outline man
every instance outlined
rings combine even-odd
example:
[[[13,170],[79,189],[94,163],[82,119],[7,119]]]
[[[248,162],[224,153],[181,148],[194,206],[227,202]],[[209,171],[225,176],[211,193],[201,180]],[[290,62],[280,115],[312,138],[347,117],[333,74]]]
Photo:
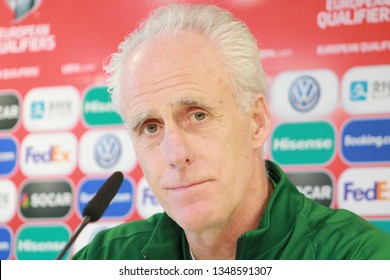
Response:
[[[325,208],[305,197],[291,184],[277,165],[262,158],[262,148],[271,130],[271,119],[265,95],[265,80],[260,63],[256,42],[244,24],[236,19],[228,12],[214,6],[194,5],[169,5],[155,11],[145,22],[122,43],[106,69],[110,75],[109,86],[113,101],[121,115],[131,138],[139,163],[150,186],[165,212],[153,216],[145,221],[134,221],[98,234],[92,242],[75,255],[73,259],[390,259],[390,236],[351,212]]]

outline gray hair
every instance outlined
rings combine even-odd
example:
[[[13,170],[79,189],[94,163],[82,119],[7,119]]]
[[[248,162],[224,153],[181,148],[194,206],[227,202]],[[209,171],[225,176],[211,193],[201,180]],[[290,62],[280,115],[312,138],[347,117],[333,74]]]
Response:
[[[108,88],[114,105],[119,111],[120,73],[125,61],[135,48],[144,43],[151,42],[163,37],[173,36],[181,31],[186,30],[201,34],[215,42],[219,47],[222,54],[230,76],[229,79],[233,89],[236,102],[242,112],[248,112],[251,104],[257,94],[265,94],[266,80],[261,64],[256,40],[243,22],[235,18],[230,12],[215,6],[207,5],[170,4],[157,9],[145,20],[141,22],[140,26],[125,39],[118,47],[118,52],[112,55],[110,63],[105,68],[108,75]]]

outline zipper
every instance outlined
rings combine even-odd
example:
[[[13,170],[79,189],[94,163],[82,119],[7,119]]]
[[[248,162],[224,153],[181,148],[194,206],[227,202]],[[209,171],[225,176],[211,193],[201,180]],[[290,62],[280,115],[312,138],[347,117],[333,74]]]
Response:
[[[238,237],[237,242],[236,255],[235,259],[238,260],[242,259],[241,258],[241,253],[244,242],[245,234],[242,234]]]

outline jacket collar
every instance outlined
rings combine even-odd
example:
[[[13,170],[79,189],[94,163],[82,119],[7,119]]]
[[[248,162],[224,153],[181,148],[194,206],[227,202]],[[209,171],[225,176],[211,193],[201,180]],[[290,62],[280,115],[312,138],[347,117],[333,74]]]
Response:
[[[285,174],[278,165],[270,161],[266,161],[268,176],[275,188],[271,196],[258,228],[255,230],[244,233],[238,240],[236,258],[239,259],[274,259],[287,242],[293,230],[295,222],[295,218],[301,210],[303,206],[303,197],[295,187],[287,178]],[[190,255],[184,231],[165,213],[164,213],[158,223],[149,241],[145,246],[143,250],[143,255],[150,259],[190,259]]]
[[[296,217],[302,209],[304,202],[303,196],[288,179],[285,173],[281,170],[279,166],[270,161],[266,161],[266,165],[269,179],[271,180],[274,186],[274,190],[271,196],[258,228],[255,230],[244,233],[238,240],[236,259],[276,259],[281,251],[286,245],[293,231],[296,221]]]

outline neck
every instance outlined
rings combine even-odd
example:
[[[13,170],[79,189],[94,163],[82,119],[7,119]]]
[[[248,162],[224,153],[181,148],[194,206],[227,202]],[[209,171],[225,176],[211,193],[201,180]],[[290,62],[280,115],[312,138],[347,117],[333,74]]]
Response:
[[[195,259],[214,260],[224,260],[235,259],[237,242],[238,238],[244,233],[251,230],[257,229],[266,207],[268,201],[272,191],[272,184],[268,180],[264,171],[261,180],[253,180],[258,183],[250,187],[247,195],[245,199],[231,216],[229,220],[224,225],[217,228],[212,228],[206,231],[198,232],[190,232],[186,231],[186,236],[191,250]]]

